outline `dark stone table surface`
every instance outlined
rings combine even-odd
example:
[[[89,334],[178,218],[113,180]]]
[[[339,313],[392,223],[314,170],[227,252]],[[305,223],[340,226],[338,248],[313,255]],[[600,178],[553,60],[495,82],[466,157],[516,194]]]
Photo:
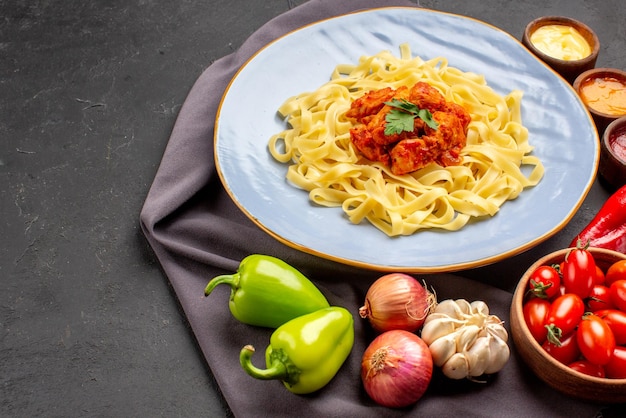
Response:
[[[179,110],[196,78],[215,60],[236,50],[248,36],[270,19],[304,2],[289,0],[226,0],[201,1],[121,0],[86,2],[38,0],[32,2],[0,0],[0,417],[139,416],[224,416],[229,413],[170,287],[139,228],[138,216]],[[423,1],[416,2],[421,6],[477,18],[505,30],[519,39],[527,22],[541,15],[563,15],[580,19],[596,30],[602,44],[597,66],[626,68],[626,21],[622,0],[576,1]],[[542,244],[541,251],[559,247],[590,220],[610,193],[597,183],[564,233]]]

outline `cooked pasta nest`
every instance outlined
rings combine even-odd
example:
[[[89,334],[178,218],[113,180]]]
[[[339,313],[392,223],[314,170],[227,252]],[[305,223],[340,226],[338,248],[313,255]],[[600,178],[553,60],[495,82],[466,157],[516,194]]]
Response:
[[[332,72],[329,81],[314,91],[302,93],[288,99],[277,110],[286,120],[288,127],[270,138],[268,148],[275,161],[289,165],[286,177],[293,185],[308,191],[310,200],[321,206],[342,208],[350,222],[357,224],[366,220],[389,236],[410,235],[422,229],[441,229],[454,231],[463,227],[473,218],[493,217],[506,201],[514,199],[526,188],[538,184],[545,172],[541,161],[532,153],[533,148],[528,141],[528,129],[522,124],[521,111],[522,91],[514,90],[503,97],[488,86],[483,76],[451,67],[443,56],[428,60],[413,56],[408,45],[402,44],[399,58],[387,51],[360,58],[358,64],[339,64]],[[462,105],[473,117],[467,129],[467,142],[461,153],[463,161],[460,165],[444,167],[432,163],[410,174],[394,175],[386,165],[365,159],[351,143],[350,132],[354,122],[344,116],[352,102],[368,91],[389,87],[411,86],[421,80],[438,89],[447,100]]]

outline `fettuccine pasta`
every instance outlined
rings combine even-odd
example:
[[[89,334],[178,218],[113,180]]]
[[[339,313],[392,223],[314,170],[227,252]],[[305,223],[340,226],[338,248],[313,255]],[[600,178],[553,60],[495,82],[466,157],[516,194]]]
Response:
[[[515,90],[504,96],[495,93],[487,84],[484,77],[448,66],[447,59],[440,57],[427,61],[412,56],[408,45],[401,45],[399,58],[387,51],[360,58],[357,65],[343,64],[335,68],[329,81],[316,90],[289,98],[277,111],[287,119],[289,127],[269,139],[269,151],[276,160],[289,165],[286,176],[292,184],[309,192],[309,199],[319,205],[329,207],[341,207],[351,222],[357,224],[366,220],[389,236],[410,235],[422,229],[436,228],[453,231],[461,228],[473,218],[494,216],[507,200],[515,199],[525,188],[538,184],[545,172],[541,161],[531,153],[533,148],[528,142],[528,131],[521,123],[521,106],[522,92]],[[464,106],[472,118],[467,131],[467,142],[461,153],[462,164],[445,167],[432,163],[410,174],[394,175],[386,165],[365,159],[352,145],[349,132],[354,123],[344,116],[354,100],[369,91],[389,87],[411,86],[421,80],[438,89],[447,100]],[[523,173],[522,166],[528,166],[529,175]]]

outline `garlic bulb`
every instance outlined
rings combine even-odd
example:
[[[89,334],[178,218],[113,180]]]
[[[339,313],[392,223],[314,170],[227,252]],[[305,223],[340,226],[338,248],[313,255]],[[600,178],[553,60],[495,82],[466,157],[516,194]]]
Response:
[[[421,338],[428,345],[432,355],[434,364],[442,369],[444,375],[452,379],[474,378],[486,374],[498,373],[504,366],[510,357],[510,350],[507,344],[508,334],[501,321],[496,315],[490,314],[487,304],[482,301],[475,301],[471,303],[464,299],[448,299],[438,303],[425,320],[421,333]]]

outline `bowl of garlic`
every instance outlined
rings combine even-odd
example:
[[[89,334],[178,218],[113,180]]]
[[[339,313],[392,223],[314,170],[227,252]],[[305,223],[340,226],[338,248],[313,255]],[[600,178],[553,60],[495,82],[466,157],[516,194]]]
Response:
[[[569,396],[594,402],[607,403],[626,403],[626,343],[617,338],[618,334],[613,332],[610,320],[613,316],[624,317],[623,312],[610,306],[597,306],[598,302],[610,303],[610,299],[595,296],[590,289],[602,283],[608,284],[612,265],[626,259],[626,255],[615,251],[599,248],[578,246],[553,252],[539,259],[531,265],[521,278],[514,293],[510,311],[510,326],[514,349],[534,373],[550,387]],[[553,286],[557,292],[547,292]]]

